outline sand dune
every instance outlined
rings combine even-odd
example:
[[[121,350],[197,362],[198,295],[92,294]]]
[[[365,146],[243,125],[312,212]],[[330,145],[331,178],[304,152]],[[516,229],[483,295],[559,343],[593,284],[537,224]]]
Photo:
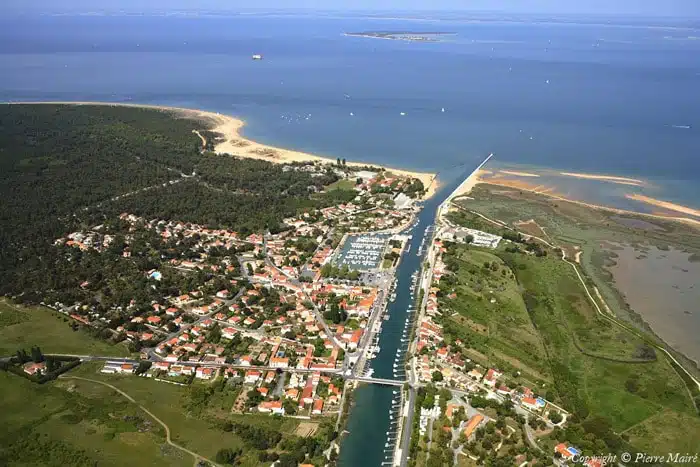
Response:
[[[317,162],[336,163],[336,158],[324,157],[292,150],[270,146],[242,137],[239,130],[245,125],[244,121],[227,115],[195,109],[157,105],[82,101],[47,101],[45,102],[12,102],[7,104],[43,104],[120,106],[154,109],[171,112],[186,118],[191,118],[205,122],[210,126],[210,130],[222,134],[222,140],[215,145],[215,152],[219,154],[228,154],[238,157],[264,160],[274,163],[307,162]],[[382,169],[397,175],[408,176],[420,179],[426,188],[426,198],[433,196],[439,186],[436,174],[410,171],[382,166],[370,163],[352,162],[348,161],[346,165],[355,167],[370,166]]]
[[[641,186],[646,186],[647,184],[645,181],[637,179],[607,175],[589,174],[581,173],[563,172],[559,172],[560,175],[568,176],[578,178],[594,180],[605,181],[620,184],[626,185]]]
[[[653,198],[639,194],[626,194],[625,198],[641,202],[669,210],[700,218],[700,210]]]

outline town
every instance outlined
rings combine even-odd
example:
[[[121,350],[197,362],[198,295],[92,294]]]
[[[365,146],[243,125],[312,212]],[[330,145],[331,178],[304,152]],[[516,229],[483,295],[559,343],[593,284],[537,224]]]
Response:
[[[421,209],[413,202],[423,188],[416,179],[363,169],[357,172],[337,171],[342,177],[334,186],[356,190],[356,197],[350,202],[326,208],[307,210],[284,221],[286,228],[279,232],[251,233],[243,237],[239,232],[165,219],[147,219],[125,212],[116,219],[57,239],[54,244],[68,253],[73,249],[92,254],[116,254],[149,266],[142,272],[148,295],[131,298],[126,306],[92,303],[55,303],[47,305],[69,316],[78,324],[100,330],[100,335],[115,342],[123,341],[149,365],[147,369],[134,360],[106,360],[102,373],[135,374],[174,384],[232,378],[243,383],[245,388],[233,410],[241,412],[254,411],[278,415],[337,415],[340,409],[345,380],[338,375],[351,369],[361,374],[361,365],[354,367],[367,345],[368,325],[381,313],[388,296],[393,269],[406,240],[400,233]],[[320,163],[284,166],[288,170],[322,173],[328,168]],[[94,283],[87,277],[78,287],[88,292]]]
[[[54,245],[67,254],[116,255],[133,261],[140,272],[140,292],[124,303],[124,297],[106,297],[99,301],[45,304],[108,340],[127,344],[134,358],[78,356],[82,361],[103,361],[101,373],[149,378],[162,383],[187,386],[222,380],[243,387],[230,409],[237,414],[257,413],[301,418],[334,417],[339,425],[349,393],[363,382],[401,387],[402,418],[388,458],[393,465],[413,465],[421,454],[426,462],[438,447],[451,459],[469,459],[479,464],[508,444],[516,465],[535,464],[537,458],[561,464],[587,453],[570,443],[560,442],[543,449],[539,439],[565,429],[572,414],[522,382],[520,371],[488,365],[453,328],[445,329],[446,316],[453,314],[449,303],[460,298],[454,290],[456,266],[452,257],[457,244],[473,249],[517,251],[521,237],[503,236],[464,226],[451,215],[450,197],[439,213],[435,228],[428,228],[416,255],[427,254],[421,270],[414,273],[411,296],[418,290],[417,312],[406,354],[405,380],[398,376],[395,363],[393,379],[375,378],[368,366],[379,350],[377,343],[387,305],[396,298],[396,272],[402,258],[411,248],[411,232],[421,208],[416,180],[379,171],[364,170],[355,172],[340,171],[336,185],[355,190],[355,199],[332,206],[306,210],[284,220],[284,228],[273,231],[243,233],[169,219],[148,219],[129,213],[55,240]],[[43,364],[29,361],[22,368],[31,376],[51,373]],[[317,164],[290,165],[284,170],[323,171]],[[494,264],[483,264],[487,275],[499,270],[504,278],[510,273]],[[76,286],[88,292],[96,283],[87,276]],[[498,308],[499,295],[491,289],[486,303]],[[523,254],[547,254],[531,243]],[[604,465],[592,456],[584,463],[589,467]],[[435,427],[441,425],[443,434],[433,440]],[[482,332],[474,321],[465,324]]]

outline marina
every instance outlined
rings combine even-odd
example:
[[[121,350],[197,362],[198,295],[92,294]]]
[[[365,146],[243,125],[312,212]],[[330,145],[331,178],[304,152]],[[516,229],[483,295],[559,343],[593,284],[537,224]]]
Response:
[[[355,404],[350,413],[347,425],[348,434],[342,440],[339,465],[347,467],[361,465],[376,466],[393,464],[395,451],[399,448],[397,437],[401,406],[398,400],[400,394],[390,387],[377,385],[362,385],[355,392]],[[368,373],[377,378],[405,380],[407,376],[405,363],[416,312],[416,302],[419,292],[419,281],[423,257],[404,251],[395,274],[395,283],[390,290],[397,295],[394,300],[389,299],[385,315],[388,319],[376,321],[381,325],[381,334],[376,335],[371,344],[371,357],[367,358]],[[417,222],[405,233],[420,238],[424,250],[433,229],[438,207],[472,170],[447,182],[435,196],[427,201],[417,217]],[[386,413],[388,417],[378,417],[377,413]]]
[[[347,266],[351,269],[361,270],[364,271],[377,268],[383,259],[383,255],[388,243],[388,236],[384,235],[352,235],[347,237],[344,245],[339,254],[337,262],[338,266]]]

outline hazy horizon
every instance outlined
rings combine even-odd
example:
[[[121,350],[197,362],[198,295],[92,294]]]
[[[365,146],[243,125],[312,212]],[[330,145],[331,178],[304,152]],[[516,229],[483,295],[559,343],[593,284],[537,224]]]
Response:
[[[626,16],[630,17],[653,16],[692,18],[700,18],[700,2],[693,0],[672,0],[664,2],[653,0],[621,0],[617,2],[610,2],[606,0],[589,0],[585,4],[550,0],[471,0],[466,6],[463,0],[357,0],[350,2],[343,0],[297,0],[292,7],[287,0],[231,0],[201,0],[195,5],[186,0],[151,0],[145,7],[140,0],[6,0],[3,7],[9,10],[37,12],[64,12],[135,11],[142,12],[172,10],[186,10],[229,11],[273,9],[278,10],[358,11],[431,12],[445,12],[519,14]]]

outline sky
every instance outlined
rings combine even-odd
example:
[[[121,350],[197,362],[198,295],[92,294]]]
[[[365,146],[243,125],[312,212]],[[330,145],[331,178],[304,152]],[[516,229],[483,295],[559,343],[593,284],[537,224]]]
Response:
[[[14,10],[52,11],[69,10],[80,10],[93,11],[118,9],[142,11],[157,9],[199,9],[232,11],[244,9],[276,9],[299,8],[323,10],[415,10],[490,11],[517,14],[529,13],[540,14],[591,14],[637,16],[668,16],[700,18],[700,0],[199,0],[195,1],[191,0],[0,0],[1,4]]]

